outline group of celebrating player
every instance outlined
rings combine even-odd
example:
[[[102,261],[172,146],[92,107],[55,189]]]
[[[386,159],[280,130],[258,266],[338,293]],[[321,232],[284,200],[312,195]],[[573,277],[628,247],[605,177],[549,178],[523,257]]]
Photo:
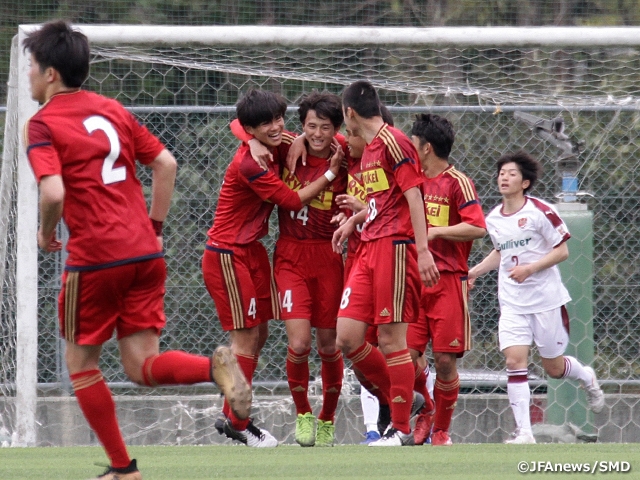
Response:
[[[341,96],[314,92],[302,98],[298,111],[304,134],[297,137],[283,128],[287,104],[277,93],[252,89],[239,100],[233,132],[243,141],[227,169],[202,260],[203,277],[224,330],[230,333],[231,348],[221,347],[209,358],[178,351],[159,352],[158,336],[165,323],[163,301],[166,272],[162,250],[162,224],[168,212],[176,174],[176,161],[164,146],[115,101],[79,89],[88,74],[89,49],[86,37],[63,22],[51,22],[27,36],[24,46],[31,54],[30,80],[33,98],[44,105],[25,126],[25,144],[40,190],[39,246],[46,251],[60,251],[55,228],[62,217],[71,232],[59,306],[60,328],[67,345],[66,358],[77,400],[111,461],[102,479],[142,479],[135,460],[130,459],[118,426],[112,395],[97,366],[102,345],[116,330],[125,373],[141,385],[188,384],[215,379],[225,396],[223,410],[215,425],[220,432],[251,447],[276,447],[279,441],[250,419],[251,381],[272,319],[284,320],[288,339],[286,372],[297,415],[295,439],[302,446],[333,446],[335,414],[342,385],[343,356],[349,359],[362,386],[378,399],[378,436],[369,446],[396,446],[420,444],[451,445],[449,429],[460,386],[456,362],[472,344],[467,295],[477,277],[493,269],[499,269],[500,345],[507,361],[508,393],[518,428],[511,443],[535,443],[529,419],[528,356],[530,344],[536,342],[549,376],[578,380],[585,388],[591,408],[598,413],[605,403],[593,370],[563,353],[569,340],[565,304],[570,301],[556,265],[568,257],[568,230],[552,206],[526,194],[539,176],[539,163],[524,151],[505,155],[497,163],[498,187],[504,201],[485,218],[473,182],[448,162],[455,135],[450,121],[435,114],[418,115],[408,137],[396,128],[370,82],[354,81]],[[323,404],[316,418],[307,396],[313,327],[321,365]],[[473,241],[489,232],[495,250],[470,271],[467,262]],[[260,239],[267,234],[269,216],[278,204],[279,233],[272,266]],[[135,169],[136,159],[153,170],[152,204],[148,214]],[[423,356],[431,341],[436,375],[432,399],[426,386],[429,369]],[[345,240],[347,244],[346,264],[342,259]],[[346,138],[338,132],[346,124]],[[413,431],[409,419],[417,415]]]

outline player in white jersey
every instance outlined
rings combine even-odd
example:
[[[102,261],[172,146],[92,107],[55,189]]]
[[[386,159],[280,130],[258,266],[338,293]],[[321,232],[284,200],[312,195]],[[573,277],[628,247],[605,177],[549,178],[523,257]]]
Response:
[[[569,254],[567,241],[570,237],[567,227],[553,207],[542,200],[526,195],[535,183],[541,171],[540,163],[524,151],[504,155],[497,161],[498,187],[503,202],[493,209],[486,218],[487,229],[495,248],[484,260],[469,271],[469,287],[473,288],[476,278],[494,269],[498,269],[498,295],[501,312],[499,323],[499,344],[505,358],[508,378],[507,391],[517,426],[516,434],[505,443],[534,443],[529,414],[530,394],[528,379],[528,359],[531,342],[535,342],[541,357],[544,370],[551,378],[566,378],[580,382],[585,390],[590,409],[598,414],[604,408],[604,396],[593,369],[582,364],[573,357],[563,355],[569,340],[569,321],[565,306],[570,299],[569,293],[563,284],[557,264],[567,259]]]

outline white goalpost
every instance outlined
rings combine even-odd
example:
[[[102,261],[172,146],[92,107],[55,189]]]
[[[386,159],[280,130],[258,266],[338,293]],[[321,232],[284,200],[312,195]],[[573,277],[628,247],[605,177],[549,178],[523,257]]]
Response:
[[[252,85],[281,92],[292,106],[287,129],[298,129],[293,108],[302,95],[314,89],[338,92],[352,81],[364,78],[371,80],[396,118],[396,125],[408,133],[414,113],[433,111],[451,117],[458,132],[453,158],[474,179],[486,210],[498,201],[493,186],[493,161],[503,152],[518,146],[530,149],[546,162],[545,180],[536,195],[553,199],[560,189],[554,147],[533,135],[530,127],[514,120],[513,111],[527,111],[548,119],[563,114],[568,132],[587,143],[579,172],[581,190],[589,190],[602,199],[627,198],[633,190],[628,178],[640,161],[632,151],[636,129],[640,129],[640,71],[636,65],[640,47],[640,28],[529,27],[403,28],[229,26],[76,25],[92,43],[92,68],[86,87],[117,98],[168,145],[180,162],[176,194],[168,222],[166,246],[168,267],[166,345],[206,353],[225,340],[199,274],[199,263],[224,169],[237,145],[227,128],[239,95]],[[13,41],[0,184],[0,285],[2,290],[0,346],[0,425],[13,433],[13,446],[91,444],[86,426],[74,420],[75,403],[64,375],[63,356],[57,344],[56,300],[62,256],[44,258],[37,250],[38,192],[22,141],[22,127],[39,108],[29,95],[28,58],[21,46],[26,34],[38,26],[22,25]],[[215,386],[151,390],[138,388],[129,383],[119,368],[114,344],[105,347],[105,375],[116,395],[120,415],[129,420],[125,429],[126,441],[142,444],[216,443],[222,441],[211,428],[221,404]],[[502,359],[497,349],[495,281],[488,280],[473,292],[474,348],[461,362],[465,392],[452,426],[454,441],[498,441],[512,428],[504,387]],[[595,312],[598,371],[605,380],[620,386],[635,382],[631,349],[637,338],[598,321],[612,316],[623,325],[625,312],[599,311],[599,305],[614,296],[636,303],[634,288],[624,289],[606,275],[619,258],[597,258]],[[281,325],[275,325],[256,374],[256,415],[282,441],[292,441],[293,410],[283,374],[286,342]],[[356,382],[347,375],[336,434],[340,443],[357,443],[362,429]],[[595,249],[614,243],[630,263],[640,256],[629,239],[618,239],[606,226],[613,220],[591,203],[595,211]],[[626,426],[640,427],[638,400],[622,398],[635,411],[626,425],[610,432],[610,441],[624,441]],[[606,338],[620,334],[630,350],[615,354]],[[533,401],[543,403],[545,382],[539,369],[533,385],[542,389]],[[480,258],[490,247],[487,241],[475,243],[474,259]],[[277,226],[266,242],[271,249]],[[145,189],[149,183],[144,172],[140,172]],[[626,138],[612,143],[612,135]],[[55,424],[41,424],[45,416]]]

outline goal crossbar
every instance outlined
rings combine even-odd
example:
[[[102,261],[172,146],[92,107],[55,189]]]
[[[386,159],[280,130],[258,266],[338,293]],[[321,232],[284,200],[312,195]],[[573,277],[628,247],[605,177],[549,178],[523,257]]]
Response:
[[[548,46],[552,47],[567,46],[635,46],[640,44],[640,27],[426,27],[422,28],[406,27],[321,27],[269,26],[174,26],[152,25],[76,25],[91,41],[106,45],[151,43],[170,45],[189,43],[223,46],[227,45],[318,46],[360,45],[365,46],[394,44],[400,46],[432,45],[483,46]],[[38,25],[23,25],[19,28],[25,32],[32,31]]]

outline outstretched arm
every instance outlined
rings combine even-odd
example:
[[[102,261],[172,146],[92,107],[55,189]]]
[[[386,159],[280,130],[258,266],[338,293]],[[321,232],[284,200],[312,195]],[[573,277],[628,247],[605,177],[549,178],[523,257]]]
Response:
[[[468,275],[468,285],[470,289],[474,288],[476,279],[481,276],[492,270],[498,269],[500,264],[501,257],[500,252],[494,249],[478,264],[469,270]]]
[[[457,242],[463,242],[470,241],[484,237],[487,232],[485,228],[475,226],[465,222],[462,222],[456,225],[437,227],[430,226],[428,230],[428,236],[429,240],[440,238],[446,240]]]

